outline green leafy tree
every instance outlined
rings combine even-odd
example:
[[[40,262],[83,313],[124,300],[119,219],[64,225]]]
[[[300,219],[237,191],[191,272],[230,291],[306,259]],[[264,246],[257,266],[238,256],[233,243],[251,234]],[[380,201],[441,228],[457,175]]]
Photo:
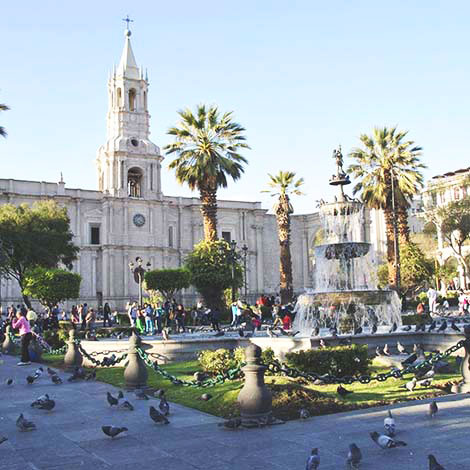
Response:
[[[290,247],[291,215],[294,211],[290,199],[290,195],[303,195],[299,188],[304,182],[303,178],[295,179],[296,173],[288,171],[280,171],[277,175],[269,175],[269,180],[268,185],[270,189],[262,191],[270,193],[272,197],[277,197],[278,199],[274,207],[278,230],[278,236],[280,247],[280,291],[281,301],[284,305],[292,300],[293,292],[292,264]]]
[[[40,267],[36,267],[27,272],[24,279],[24,284],[23,293],[28,296],[38,299],[44,305],[51,309],[57,304],[68,299],[75,299],[79,297],[81,278],[79,274],[62,269],[55,268],[51,269]]]
[[[238,151],[249,148],[245,141],[244,128],[239,124],[232,121],[232,112],[220,115],[217,107],[213,106],[208,108],[204,105],[198,105],[195,115],[188,109],[178,112],[181,119],[178,127],[170,128],[167,133],[175,137],[175,141],[165,147],[167,155],[175,153],[177,157],[170,163],[169,167],[175,170],[177,181],[182,184],[186,183],[190,189],[199,191],[201,203],[201,211],[203,218],[205,241],[217,241],[217,192],[220,187],[227,187],[227,176],[235,181],[239,179],[244,171],[243,165],[248,162]]]
[[[155,291],[160,291],[166,300],[171,300],[179,290],[189,287],[191,275],[187,269],[183,268],[178,268],[174,269],[160,269],[148,271],[145,273],[144,277],[146,288]]]
[[[193,251],[186,257],[185,266],[189,271],[191,275],[191,283],[200,293],[203,297],[206,304],[210,307],[216,307],[222,310],[224,303],[223,298],[224,290],[232,287],[239,288],[243,285],[243,267],[238,261],[234,261],[234,278],[232,279],[232,260],[229,244],[223,240],[211,241],[205,240],[194,246]]]
[[[60,263],[71,269],[72,263],[76,258],[79,248],[73,244],[73,234],[70,229],[70,221],[66,209],[61,207],[52,200],[36,202],[32,207],[25,204],[18,206],[7,204],[0,206],[0,236],[2,256],[1,255],[0,273],[5,277],[16,279],[20,287],[26,305],[31,306],[28,296],[24,291],[25,274],[35,267],[56,268]]]
[[[4,127],[2,126],[0,126],[0,136],[5,137],[7,136],[7,133]],[[7,105],[3,104],[0,103],[0,111],[5,111],[9,110],[9,107]]]

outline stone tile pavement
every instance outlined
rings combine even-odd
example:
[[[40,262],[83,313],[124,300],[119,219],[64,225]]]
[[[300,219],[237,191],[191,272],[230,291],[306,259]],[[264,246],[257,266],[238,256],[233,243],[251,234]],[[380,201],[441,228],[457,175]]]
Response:
[[[7,436],[9,440],[0,445],[0,470],[69,470],[84,469],[143,470],[158,469],[185,470],[196,469],[219,470],[286,470],[303,469],[311,447],[320,447],[321,470],[345,469],[345,460],[349,443],[354,442],[363,450],[363,470],[428,470],[427,454],[433,452],[446,470],[470,470],[470,447],[467,440],[470,432],[470,397],[466,395],[452,395],[438,399],[440,410],[437,418],[433,420],[426,416],[428,401],[418,401],[392,406],[397,422],[398,438],[409,443],[407,447],[384,451],[378,448],[369,438],[370,431],[383,429],[384,407],[313,418],[268,428],[230,431],[217,426],[218,418],[175,404],[171,405],[170,425],[153,424],[148,415],[148,407],[157,400],[136,401],[131,393],[125,395],[137,408],[132,412],[111,409],[106,403],[106,391],[117,392],[112,386],[97,382],[65,383],[56,387],[45,375],[32,385],[26,385],[25,377],[38,366],[16,367],[16,358],[2,355],[0,369],[0,436]],[[46,392],[56,401],[55,410],[47,412],[30,408],[30,402]],[[102,434],[101,427],[104,423],[129,427],[129,432],[113,440]],[[16,429],[15,422],[20,412],[37,424],[37,431],[22,433]],[[7,387],[5,380],[11,377],[16,383]],[[63,380],[69,375],[61,373]]]

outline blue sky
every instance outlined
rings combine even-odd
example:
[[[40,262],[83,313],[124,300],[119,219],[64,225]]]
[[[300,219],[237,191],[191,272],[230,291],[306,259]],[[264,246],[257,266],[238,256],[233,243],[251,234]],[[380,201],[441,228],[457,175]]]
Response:
[[[124,42],[122,18],[128,13],[134,20],[132,43],[137,62],[148,69],[152,140],[162,147],[170,141],[165,131],[177,121],[176,110],[202,102],[218,104],[221,110],[233,110],[236,120],[245,127],[252,150],[245,153],[250,162],[242,179],[219,193],[221,197],[245,200],[262,200],[264,207],[271,207],[271,198],[259,192],[266,186],[267,174],[290,169],[305,178],[304,196],[293,199],[297,214],[314,211],[315,199],[332,197],[333,192],[326,182],[333,171],[332,150],[340,143],[345,154],[358,143],[358,134],[370,132],[375,125],[396,125],[410,131],[409,136],[424,148],[423,162],[428,166],[425,177],[468,166],[470,101],[469,79],[470,3],[453,1],[252,1],[193,1],[165,2],[104,0],[73,2],[45,1],[6,2],[2,7],[0,82],[0,100],[12,108],[0,116],[0,123],[8,129],[9,137],[0,141],[1,178],[57,181],[62,170],[67,187],[97,188],[94,161],[98,147],[104,142],[107,104],[106,80],[113,63],[118,63]],[[191,191],[177,184],[165,160],[162,176],[163,193],[170,195],[189,195]]]

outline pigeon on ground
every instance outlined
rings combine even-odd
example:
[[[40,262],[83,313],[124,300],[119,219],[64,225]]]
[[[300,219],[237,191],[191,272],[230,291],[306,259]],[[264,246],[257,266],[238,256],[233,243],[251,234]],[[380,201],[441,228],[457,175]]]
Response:
[[[359,328],[355,328],[354,333],[356,335],[362,334],[363,330],[362,326],[357,327]]]
[[[306,464],[306,470],[317,470],[319,467],[320,462],[320,458],[318,454],[318,448],[313,448],[311,452],[311,454],[308,458]]]
[[[440,332],[444,332],[447,328],[448,325],[446,319],[445,321],[444,319],[442,323],[437,331]]]
[[[198,399],[199,400],[205,401],[209,401],[212,397],[213,396],[207,393],[205,393],[201,395]]]
[[[160,399],[165,396],[165,391],[162,389],[158,389],[160,390],[156,390],[153,395],[154,395],[155,398],[160,398]],[[202,372],[199,372],[195,373],[194,379],[198,381],[202,381],[204,379],[204,375]],[[196,374],[203,374],[201,378],[196,378]]]
[[[461,330],[456,324],[455,320],[454,319],[451,323],[451,329],[457,332],[461,332]]]
[[[337,392],[341,397],[345,397],[346,395],[351,394],[354,392],[346,389],[341,385],[340,384],[337,388]]]
[[[121,390],[118,392],[117,399],[119,400],[124,398],[124,395],[122,391]]]
[[[119,435],[119,434],[129,430],[125,427],[117,427],[109,425],[105,425],[107,426],[102,426],[102,429],[103,433],[112,438],[113,438]]]
[[[433,331],[436,327],[436,322],[437,321],[433,320],[429,327],[428,332],[429,332]]]
[[[96,369],[92,369],[94,370],[86,374],[85,379],[87,381],[91,381],[96,379]]]
[[[429,408],[429,414],[431,418],[434,418],[438,412],[438,406],[436,401],[434,400],[430,403]]]
[[[435,372],[434,368],[431,368],[427,370],[428,369],[424,368],[420,370],[418,370],[415,374],[415,376],[419,379],[430,379],[434,377],[435,376]]]
[[[60,384],[62,384],[62,379],[57,375],[52,375],[51,378],[52,382],[57,385]]]
[[[360,450],[358,446],[354,443],[353,443],[349,445],[349,450],[348,454],[347,463],[351,470],[355,470],[359,468],[360,463],[362,459],[362,455]]]
[[[388,410],[388,415],[384,420],[384,427],[388,436],[390,437],[394,437],[395,435],[395,419],[394,419],[390,410]]]
[[[135,398],[139,400],[147,400],[150,398],[145,394],[144,390],[140,389],[135,389],[134,392]]]
[[[390,356],[389,348],[387,342],[384,346],[383,351],[383,355],[388,356]]]
[[[159,409],[160,411],[164,416],[168,416],[170,411],[170,408],[168,403],[165,397],[162,397],[159,404]]]
[[[401,341],[397,341],[397,349],[400,355],[401,354],[409,354],[405,347],[399,342]]]
[[[49,411],[51,411],[55,406],[55,401],[51,399],[46,394],[46,398],[41,397],[35,401],[31,404],[31,407],[38,409]]]
[[[67,380],[70,382],[76,381],[77,380],[84,379],[86,374],[83,368],[78,366],[76,367],[75,368],[73,374]]]
[[[378,345],[376,348],[376,351],[375,352],[377,357],[383,356],[383,354],[381,349]]]
[[[1,436],[0,439],[0,444],[2,444],[4,442],[8,440],[8,438],[4,436]]]
[[[445,470],[445,468],[437,462],[436,458],[431,454],[428,455],[429,465],[429,470]]]
[[[389,333],[392,333],[396,331],[397,329],[397,324],[398,323],[394,322],[390,330],[389,329]]]
[[[310,413],[307,409],[303,408],[302,407],[299,411],[300,420],[301,419],[308,419],[310,417]]]
[[[133,411],[134,409],[133,405],[128,401],[126,399],[125,401],[119,404],[118,407],[120,409],[129,411]]]
[[[23,432],[28,431],[35,430],[36,428],[35,424],[32,422],[24,418],[23,414],[21,413],[16,422],[16,425],[19,430]]]
[[[409,392],[413,392],[414,388],[415,389],[417,382],[417,381],[416,377],[413,377],[412,380],[403,385],[402,388],[406,388]]]
[[[6,385],[10,385],[9,386],[13,384],[13,380],[12,378],[8,378],[6,381]]]
[[[114,397],[110,392],[107,392],[107,401],[110,406],[117,406],[119,403],[119,399]]]
[[[432,377],[431,379],[427,379],[419,380],[416,385],[423,388],[427,388],[431,386],[433,381]]]
[[[370,333],[373,334],[375,334],[377,332],[378,326],[377,324],[373,324],[372,328]]]
[[[33,384],[35,380],[36,380],[34,376],[28,375],[26,378],[27,383],[31,385],[32,384]]]
[[[169,420],[158,410],[152,406],[150,406],[149,410],[149,414],[152,420],[156,423],[160,423],[169,424]]]
[[[223,427],[222,426],[232,430],[240,427],[242,423],[242,420],[239,418],[233,418],[231,419],[230,419],[218,424],[219,427]]]
[[[411,325],[408,325],[404,327],[403,326],[402,331],[408,332],[411,331],[411,327],[412,329]]]
[[[51,376],[57,375],[57,372],[52,369],[48,367],[47,368],[47,373]]]
[[[41,376],[43,372],[43,368],[41,367],[40,367],[36,369],[33,376],[35,380],[37,379]]]
[[[407,366],[413,364],[418,358],[418,354],[416,353],[414,353],[407,357],[403,362],[402,360],[401,364],[404,366]]]
[[[396,440],[388,436],[375,432],[371,432],[370,435],[372,439],[377,445],[383,449],[392,448],[408,445],[405,442]]]

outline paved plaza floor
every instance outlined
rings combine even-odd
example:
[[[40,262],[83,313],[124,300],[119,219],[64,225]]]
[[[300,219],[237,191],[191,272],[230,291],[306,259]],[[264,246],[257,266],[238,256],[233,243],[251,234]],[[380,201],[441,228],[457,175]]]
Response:
[[[438,400],[440,411],[433,421],[426,414],[429,401],[419,401],[393,406],[398,428],[397,438],[408,442],[406,447],[381,451],[371,440],[368,433],[373,430],[382,431],[385,408],[376,408],[313,418],[260,429],[247,429],[231,431],[217,425],[222,420],[182,406],[171,404],[170,425],[156,425],[148,416],[149,405],[157,400],[135,401],[133,393],[124,393],[135,406],[134,412],[111,409],[106,402],[106,391],[117,392],[115,388],[101,382],[81,382],[53,385],[46,374],[32,385],[26,385],[26,376],[34,371],[38,365],[16,367],[16,358],[3,355],[0,367],[0,436],[6,436],[9,440],[0,445],[0,470],[68,470],[83,469],[146,470],[164,469],[175,470],[206,469],[211,470],[304,469],[306,459],[312,447],[320,448],[321,461],[320,470],[344,469],[348,445],[353,441],[361,448],[363,455],[362,469],[381,470],[428,470],[427,455],[433,452],[446,470],[470,470],[470,448],[468,441],[470,430],[470,397],[466,395],[451,395]],[[56,402],[56,408],[50,412],[30,408],[31,401],[47,392]],[[21,411],[37,425],[37,430],[24,433],[17,430],[15,422]],[[109,424],[128,427],[129,431],[113,440],[102,434],[101,425]],[[7,378],[14,378],[14,384],[9,386],[5,383]],[[61,378],[66,379],[69,374],[61,373]]]

